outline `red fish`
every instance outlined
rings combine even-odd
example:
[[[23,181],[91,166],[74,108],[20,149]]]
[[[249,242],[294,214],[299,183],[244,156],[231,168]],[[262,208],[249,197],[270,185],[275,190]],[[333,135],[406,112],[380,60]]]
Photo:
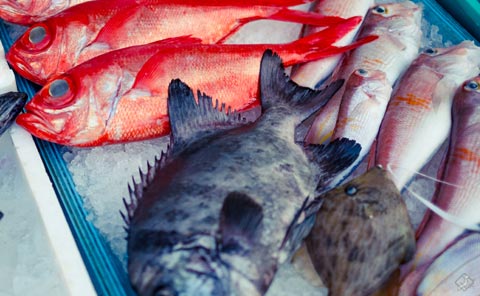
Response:
[[[24,24],[30,24],[44,20],[70,7],[85,2],[92,0],[19,0],[0,0],[0,18],[13,23]]]
[[[63,73],[74,66],[94,57],[113,50],[153,42],[167,38],[188,35],[202,39],[204,43],[221,43],[242,26],[251,21],[265,19],[304,23],[320,26],[329,26],[345,20],[338,17],[325,17],[319,14],[289,9],[285,6],[304,4],[305,0],[257,0],[221,2],[216,0],[196,1],[172,0],[114,0],[112,1],[96,1],[84,3],[73,7],[43,22],[33,25],[12,47],[7,55],[7,59],[15,70],[27,79],[42,85],[51,77]],[[362,20],[356,19],[355,26]],[[353,26],[347,22],[346,27]]]
[[[185,37],[162,42],[153,49],[142,50],[142,46],[128,48],[111,52],[83,63],[47,83],[26,106],[27,113],[21,115],[17,122],[37,137],[61,144],[75,146],[91,146],[139,140],[166,135],[170,130],[166,107],[167,87],[172,78],[180,78],[195,89],[200,89],[236,110],[246,110],[259,104],[257,98],[258,76],[261,56],[267,48],[275,50],[282,58],[286,66],[330,56],[351,49],[376,38],[369,37],[347,47],[340,48],[323,46],[322,34],[318,33],[319,42],[314,43],[313,35],[288,44],[274,45],[213,45],[197,44]],[[139,51],[143,57],[155,52],[148,60],[139,63]],[[184,45],[176,45],[177,41],[181,41]],[[146,47],[156,46],[150,44]]]

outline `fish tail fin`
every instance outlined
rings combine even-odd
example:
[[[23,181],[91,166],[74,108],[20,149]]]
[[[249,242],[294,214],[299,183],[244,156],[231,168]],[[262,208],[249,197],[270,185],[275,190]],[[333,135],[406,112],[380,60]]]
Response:
[[[326,16],[318,13],[310,12],[306,12],[299,10],[294,10],[286,8],[283,8],[270,15],[264,17],[264,18],[274,20],[290,22],[298,23],[315,26],[322,27],[334,25],[342,22],[346,19],[340,17],[332,16]]]
[[[27,100],[27,94],[20,92],[10,92],[0,95],[0,135],[14,122],[17,116],[21,111],[25,105]]]
[[[328,102],[328,101],[343,84],[343,80],[339,80],[332,83],[321,90],[315,90],[305,87],[300,86],[294,82],[285,74],[281,59],[277,54],[270,50],[266,50],[262,58],[260,69],[260,80],[259,91],[263,110],[282,104],[286,104],[292,107],[292,111],[299,113],[301,121],[307,118]]]
[[[319,32],[298,40],[287,45],[292,47],[293,52],[297,55],[290,55],[289,59],[284,61],[284,66],[286,67],[301,63],[313,61],[343,53],[354,49],[360,46],[371,42],[379,38],[375,35],[367,36],[352,43],[348,45],[339,47],[333,46],[320,37],[317,40],[314,35],[322,32]],[[307,38],[307,40],[303,39]]]
[[[329,46],[333,43],[339,40],[359,26],[363,18],[359,16],[355,16],[345,20],[329,26],[325,28],[318,32],[313,33],[305,36],[291,43],[297,45],[314,45],[319,46],[321,41],[325,46]]]

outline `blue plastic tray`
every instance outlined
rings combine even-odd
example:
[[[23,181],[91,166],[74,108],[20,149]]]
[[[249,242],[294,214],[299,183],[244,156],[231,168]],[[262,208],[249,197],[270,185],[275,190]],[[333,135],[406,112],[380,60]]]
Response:
[[[67,165],[62,157],[66,147],[41,140],[34,139],[48,173],[50,177],[64,212],[96,290],[99,295],[135,295],[131,288],[128,278],[119,261],[113,254],[105,240],[91,222],[86,219],[87,213],[84,208],[82,199],[77,192]],[[424,16],[429,22],[438,26],[444,42],[449,41],[455,45],[464,40],[472,40],[479,43],[435,1],[431,0],[416,1],[424,4]],[[17,85],[19,90],[27,93],[30,99],[37,90],[35,85],[17,75]],[[8,34],[5,24],[0,19],[0,37],[6,51],[14,43]]]

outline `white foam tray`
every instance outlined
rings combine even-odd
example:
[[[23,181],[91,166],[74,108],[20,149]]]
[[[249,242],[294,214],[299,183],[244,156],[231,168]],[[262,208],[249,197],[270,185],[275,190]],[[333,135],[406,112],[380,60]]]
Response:
[[[21,128],[14,124],[0,139],[0,153],[11,156],[20,170],[23,176],[20,178],[24,184],[24,192],[30,193],[25,200],[33,203],[35,208],[38,209],[39,215],[36,215],[39,224],[42,225],[46,245],[50,247],[53,259],[58,269],[56,273],[61,276],[60,282],[61,282],[67,295],[97,295],[94,288],[64,215],[42,161],[31,135]],[[1,252],[11,252],[14,257],[16,249],[6,249]],[[36,287],[30,287],[33,295],[35,294]],[[0,171],[0,177],[4,174],[8,174],[9,172]]]

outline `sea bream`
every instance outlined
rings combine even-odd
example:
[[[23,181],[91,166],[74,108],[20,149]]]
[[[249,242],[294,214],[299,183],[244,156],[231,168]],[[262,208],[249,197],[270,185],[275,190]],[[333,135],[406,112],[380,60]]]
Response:
[[[232,44],[199,44],[199,40],[191,37],[180,37],[136,47],[132,47],[111,52],[88,61],[53,79],[42,88],[26,106],[26,112],[18,118],[17,123],[39,138],[61,144],[72,146],[93,146],[140,140],[167,135],[170,131],[167,110],[167,86],[172,78],[180,77],[192,87],[204,91],[229,106],[240,111],[251,109],[259,104],[257,98],[259,65],[263,52],[267,49],[275,50],[282,58],[286,66],[310,60],[318,59],[350,49],[372,40],[368,38],[343,48],[325,47],[322,32],[285,44],[252,44],[248,45]]]
[[[359,33],[359,38],[370,35],[377,35],[378,39],[351,52],[344,60],[334,75],[333,79],[347,79],[355,71],[359,69],[370,71],[378,70],[385,73],[388,82],[392,87],[395,82],[417,56],[421,40],[421,27],[422,9],[417,5],[410,1],[380,5],[370,9]],[[331,138],[337,121],[339,108],[344,91],[342,87],[320,112],[311,127],[305,140],[310,143],[323,143]]]
[[[267,19],[311,24],[321,26],[335,25],[346,20],[338,17],[325,17],[318,14],[289,9],[286,6],[304,4],[303,0],[258,0],[220,2],[216,0],[197,1],[171,0],[138,1],[132,0],[113,0],[111,1],[95,1],[83,3],[66,10],[42,22],[32,25],[12,46],[7,55],[8,61],[17,72],[29,80],[42,85],[51,77],[60,74],[85,61],[113,50],[158,41],[163,39],[186,35],[202,39],[204,44],[221,43],[243,25],[254,20]],[[346,27],[352,26],[347,22]]]
[[[343,54],[339,54],[322,60],[306,63],[296,67],[292,72],[292,79],[300,85],[312,88],[316,87],[318,83],[321,83],[330,76],[344,55]],[[313,12],[328,16],[336,16],[344,18],[348,18],[356,16],[361,16],[363,20],[370,7],[374,5],[375,0],[345,0],[341,1],[335,0],[322,0],[320,1],[316,1],[312,9]],[[340,39],[334,43],[336,46],[342,46],[350,44],[354,39],[362,23],[359,23],[356,27],[352,29]],[[304,26],[303,31],[303,36],[307,36],[322,30],[324,28],[312,26]]]
[[[327,146],[313,145],[302,146],[295,143],[294,132],[295,126],[323,105],[341,84],[337,81],[321,92],[297,86],[285,75],[280,58],[269,50],[263,56],[260,73],[260,91],[263,113],[257,121],[247,123],[235,112],[226,113],[217,103],[213,108],[211,98],[198,92],[196,101],[190,88],[179,80],[172,81],[169,86],[168,109],[172,127],[171,148],[145,173],[141,173],[141,181],[130,190],[132,201],[127,203],[125,219],[128,224],[128,270],[132,285],[139,295],[263,295],[267,290],[280,263],[288,259],[297,248],[312,226],[315,206],[309,204],[317,194],[327,189],[323,185],[340,170],[351,164],[358,155],[359,145],[348,139],[337,140]]]
[[[375,150],[375,163],[391,169],[397,187],[401,190],[428,161],[445,141],[450,133],[452,100],[458,87],[466,80],[480,73],[480,49],[471,41],[465,41],[457,45],[445,48],[427,49],[414,61],[400,81],[389,102],[379,133]]]
[[[30,24],[36,22],[42,21],[72,6],[92,0],[0,0],[0,18],[13,23],[24,24]]]
[[[480,206],[480,84],[480,76],[467,81],[458,90],[454,99],[452,109],[452,130],[444,170],[439,174],[440,180],[447,183],[440,183],[437,187],[432,200],[437,206],[456,218],[452,221],[448,221],[432,212],[427,213],[417,233],[418,239],[418,251],[412,263],[408,269],[420,268],[424,265],[428,265],[451,243],[466,231],[465,227],[473,226],[480,230],[480,215],[478,210]],[[413,272],[409,277],[417,277],[416,282],[410,279],[407,283],[410,288],[415,287],[411,282],[416,283],[421,277]],[[403,290],[407,289],[406,284]]]

